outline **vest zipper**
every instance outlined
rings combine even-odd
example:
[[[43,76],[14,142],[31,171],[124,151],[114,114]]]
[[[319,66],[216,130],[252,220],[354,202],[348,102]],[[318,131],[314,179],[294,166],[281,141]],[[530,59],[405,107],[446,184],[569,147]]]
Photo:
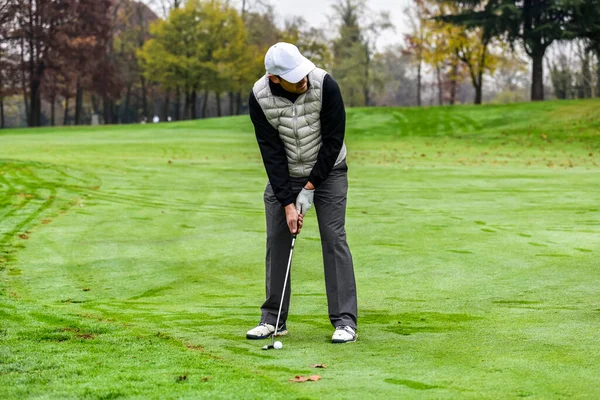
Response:
[[[296,141],[296,146],[298,163],[300,164],[301,163],[300,152],[300,145],[299,138],[297,130],[297,121],[296,106],[294,103],[293,108],[293,131],[294,137]]]

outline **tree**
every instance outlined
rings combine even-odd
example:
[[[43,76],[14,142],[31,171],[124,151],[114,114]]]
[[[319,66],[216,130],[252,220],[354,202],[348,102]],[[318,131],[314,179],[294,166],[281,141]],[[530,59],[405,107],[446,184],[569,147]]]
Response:
[[[160,20],[153,24],[150,29],[152,36],[137,53],[144,75],[160,83],[164,89],[174,89],[178,87],[184,89],[186,102],[184,110],[184,119],[187,112],[190,93],[189,88],[194,86],[196,81],[195,72],[199,66],[193,43],[197,41],[195,25],[195,10],[186,6],[186,8],[173,10],[166,21]]]
[[[287,20],[281,34],[281,40],[287,42],[295,44],[300,50],[302,54],[313,62],[319,67],[327,70],[331,69],[332,57],[326,35],[323,29],[311,27],[309,25],[303,17],[295,17]]]
[[[592,98],[593,88],[591,65],[591,60],[592,56],[591,51],[586,44],[580,40],[575,40],[575,43],[579,60],[580,71],[576,75],[577,98]]]
[[[250,69],[248,65],[251,61],[252,54],[246,51],[246,30],[242,19],[235,9],[219,1],[212,1],[205,4],[203,8],[203,17],[199,22],[199,28],[202,33],[202,40],[200,44],[200,53],[205,73],[202,80],[202,85],[205,93],[214,92],[217,103],[217,110],[218,116],[222,116],[221,103],[221,94],[227,91],[231,93],[240,89]],[[206,116],[205,108],[208,99],[205,94],[203,101],[203,117]]]
[[[18,49],[21,67],[21,84],[24,95],[30,97],[25,101],[29,126],[40,126],[42,122],[41,102],[43,95],[44,80],[65,65],[76,64],[81,77],[87,76],[86,72],[91,70],[100,51],[104,51],[108,36],[108,11],[112,0],[83,1],[73,0],[54,1],[50,0],[11,0],[14,22],[9,36],[12,43],[12,47]],[[83,93],[79,91],[77,105],[79,111]]]
[[[490,46],[493,42],[484,29],[480,28],[476,28],[469,30],[463,30],[453,38],[453,46],[458,57],[468,68],[471,81],[475,90],[475,97],[474,104],[482,104],[482,99],[483,77],[485,73],[493,74],[497,64],[501,57],[490,51]],[[502,43],[494,43],[496,49],[503,49]]]
[[[110,48],[110,61],[106,60],[119,72],[120,83],[123,89],[123,97],[120,102],[120,121],[126,123],[138,120],[140,114],[146,118],[150,117],[147,77],[142,74],[142,69],[138,60],[137,51],[143,47],[147,40],[151,38],[150,25],[158,19],[157,15],[144,4],[128,0],[122,0],[119,7],[114,16],[115,24],[113,36],[113,42]],[[110,96],[104,100],[108,103],[106,108],[112,108],[112,100]],[[104,110],[106,115],[108,110]]]
[[[468,27],[482,26],[490,37],[506,37],[509,43],[520,42],[532,61],[532,75],[531,100],[538,101],[544,99],[543,74],[543,59],[547,48],[555,41],[566,37],[565,27],[569,18],[567,9],[562,0],[451,0],[460,6],[460,12],[444,18],[446,21],[464,25]]]
[[[393,26],[390,20],[389,12],[382,12],[375,14],[367,12],[366,24],[363,30],[364,49],[365,53],[364,58],[365,61],[363,91],[366,106],[372,105],[370,88],[372,87],[371,81],[373,77],[372,67],[374,58],[377,53],[377,40],[388,30],[392,30]]]
[[[205,110],[207,98],[210,92],[217,92],[217,101],[220,101],[220,94],[225,90],[238,90],[247,73],[252,55],[246,49],[246,34],[243,22],[235,10],[217,0],[202,2],[195,0],[189,0],[182,9],[173,10],[166,21],[159,21],[151,27],[152,37],[138,53],[146,77],[151,77],[166,88],[180,87],[184,89],[185,99],[185,115],[190,118],[196,118],[196,104],[199,92],[204,92],[202,109]]]
[[[569,38],[581,38],[585,41],[587,49],[595,53],[596,59],[596,96],[600,98],[600,0],[564,0],[570,15],[566,29],[566,36]]]
[[[573,72],[571,68],[571,63],[567,56],[563,51],[557,55],[553,61],[548,61],[548,65],[549,69],[551,82],[554,90],[554,95],[559,99],[567,99],[571,97],[571,91],[573,84]]]
[[[416,80],[411,75],[410,70],[412,66],[410,58],[411,56],[405,53],[400,45],[391,46],[382,52],[377,54],[373,61],[373,77],[371,81],[373,88],[372,92],[373,94],[372,101],[379,106],[413,106],[417,105],[415,96]]]
[[[409,8],[408,6],[405,10],[405,14],[407,17],[410,28],[410,33],[405,34],[406,50],[405,49],[406,54],[411,55],[417,66],[416,90],[417,106],[422,106],[422,101],[421,97],[422,93],[422,68],[424,59],[425,45],[425,25],[426,17],[421,9],[417,7]]]
[[[0,6],[0,128],[5,128],[4,98],[9,95],[13,94],[16,83],[13,78],[18,74],[15,57],[10,53],[8,44],[10,32],[10,23],[12,23],[14,18],[14,1],[7,1]]]
[[[339,35],[333,44],[333,64],[332,71],[334,76],[339,83],[346,102],[351,106],[371,105],[370,92],[372,73],[372,63],[376,50],[377,40],[384,31],[391,28],[389,20],[389,14],[385,13],[375,14],[367,9],[365,0],[338,0],[333,6],[335,16],[339,22]]]
[[[253,83],[261,76],[265,74],[264,56],[269,47],[277,42],[282,40],[282,33],[276,24],[275,17],[272,7],[260,0],[248,1],[250,0],[244,0],[241,9],[241,16],[247,33],[246,38],[246,62],[239,89],[235,92],[235,115],[240,113],[244,103],[248,97],[248,92],[252,87]]]

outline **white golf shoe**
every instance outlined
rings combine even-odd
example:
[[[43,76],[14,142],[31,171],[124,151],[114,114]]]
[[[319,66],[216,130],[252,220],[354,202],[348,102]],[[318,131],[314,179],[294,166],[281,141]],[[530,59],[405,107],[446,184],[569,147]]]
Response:
[[[347,326],[337,326],[335,331],[332,337],[332,343],[341,343],[356,342],[357,338],[357,334],[354,328]]]
[[[275,331],[275,326],[270,324],[265,323],[261,323],[254,328],[248,331],[246,335],[247,339],[256,340],[261,339],[265,339],[271,337]],[[285,324],[282,324],[278,330],[276,336],[284,336],[288,334]]]

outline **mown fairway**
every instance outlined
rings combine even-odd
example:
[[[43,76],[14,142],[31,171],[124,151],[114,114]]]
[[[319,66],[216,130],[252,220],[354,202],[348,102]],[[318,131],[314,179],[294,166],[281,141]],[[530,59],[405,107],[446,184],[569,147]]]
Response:
[[[173,124],[7,131],[0,134],[0,398],[158,398],[353,398],[599,398],[600,389],[600,101],[420,109],[349,109],[347,141],[350,186],[347,231],[355,262],[359,295],[359,342],[331,346],[318,232],[314,210],[307,218],[294,255],[291,315],[283,351],[261,351],[262,342],[246,341],[244,332],[257,323],[264,294],[264,222],[262,196],[266,178],[248,117]],[[295,375],[322,375],[319,382],[289,383]],[[320,362],[326,369],[310,368]]]

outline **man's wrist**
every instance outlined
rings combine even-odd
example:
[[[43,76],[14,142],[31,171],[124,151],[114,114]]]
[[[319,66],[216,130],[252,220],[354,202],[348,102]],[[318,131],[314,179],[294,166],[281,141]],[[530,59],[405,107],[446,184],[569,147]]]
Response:
[[[309,181],[305,184],[304,188],[308,190],[314,190],[315,188],[315,186]]]

